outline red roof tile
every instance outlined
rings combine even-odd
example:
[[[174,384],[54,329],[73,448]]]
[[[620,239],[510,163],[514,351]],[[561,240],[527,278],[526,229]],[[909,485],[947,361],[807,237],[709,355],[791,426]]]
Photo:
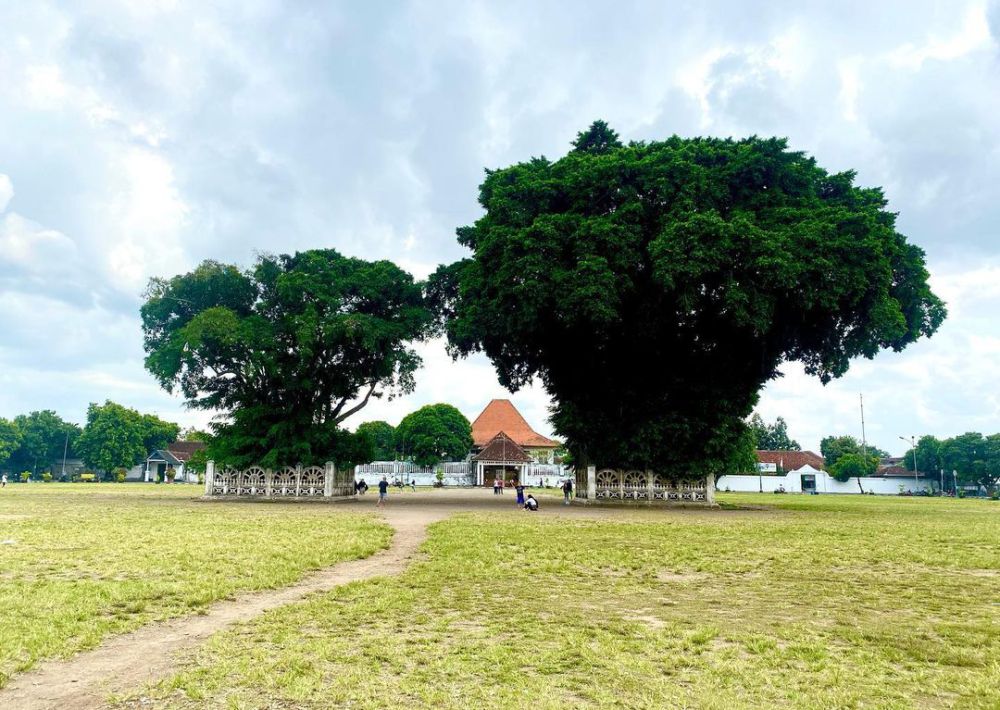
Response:
[[[165,450],[170,452],[175,458],[182,462],[188,461],[195,452],[205,448],[206,444],[200,441],[176,441],[166,446]]]
[[[774,464],[787,471],[793,471],[808,465],[819,470],[825,470],[825,462],[822,456],[814,452],[808,451],[764,450],[757,450],[756,454],[759,462]]]
[[[502,431],[494,437],[480,453],[473,457],[473,460],[500,463],[528,463],[533,461],[526,451]]]
[[[472,424],[472,433],[475,447],[486,447],[498,433],[504,432],[515,442],[523,447],[540,448],[556,448],[558,443],[534,431],[510,401],[506,399],[493,399]]]

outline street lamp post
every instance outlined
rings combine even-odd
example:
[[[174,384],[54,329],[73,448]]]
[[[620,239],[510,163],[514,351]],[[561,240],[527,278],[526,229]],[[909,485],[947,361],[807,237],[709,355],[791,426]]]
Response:
[[[908,441],[907,437],[899,436],[900,439],[911,444],[911,449],[913,453],[913,461],[916,484],[919,488],[919,471],[917,467],[917,453],[915,440],[915,436],[911,435]]]

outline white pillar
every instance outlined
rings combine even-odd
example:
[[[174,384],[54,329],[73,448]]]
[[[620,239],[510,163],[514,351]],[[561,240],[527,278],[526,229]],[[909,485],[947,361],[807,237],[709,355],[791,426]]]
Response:
[[[587,468],[587,500],[591,503],[595,501],[596,497],[596,465],[589,465]]]
[[[205,495],[208,496],[212,495],[213,486],[214,484],[215,468],[215,464],[214,460],[209,460],[206,465],[205,486]]]
[[[715,478],[714,473],[708,473],[706,476],[706,503],[712,506],[715,502]]]
[[[324,492],[324,497],[333,497],[334,486],[336,471],[334,463],[329,461],[325,463]]]

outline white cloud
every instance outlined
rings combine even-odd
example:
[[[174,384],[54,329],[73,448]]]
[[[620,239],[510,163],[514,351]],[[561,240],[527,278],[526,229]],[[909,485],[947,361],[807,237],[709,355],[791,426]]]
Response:
[[[11,180],[8,175],[0,173],[0,213],[4,212],[14,195],[13,185]]]

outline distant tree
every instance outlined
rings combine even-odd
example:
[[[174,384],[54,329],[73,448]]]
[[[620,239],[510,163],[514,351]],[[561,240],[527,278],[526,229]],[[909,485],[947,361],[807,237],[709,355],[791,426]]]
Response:
[[[901,350],[918,338],[935,332],[945,315],[943,303],[930,290],[923,252],[900,235],[881,189],[855,187],[853,172],[830,174],[803,153],[790,151],[783,139],[680,138],[624,144],[599,121],[578,136],[569,154],[553,162],[543,157],[487,172],[478,197],[484,211],[475,224],[458,229],[458,241],[472,251],[468,259],[438,268],[427,287],[455,358],[483,351],[492,361],[502,384],[513,392],[538,378],[553,400],[551,420],[579,464],[651,467],[675,476],[731,470],[760,389],[789,361],[802,362],[807,372],[826,382],[845,373],[853,357],[874,357],[881,349]]]
[[[380,461],[392,460],[395,456],[396,451],[395,438],[395,429],[385,421],[370,421],[360,424],[357,428],[356,433],[367,438],[371,442],[373,460]]]
[[[181,431],[178,436],[178,440],[193,442],[202,442],[206,443],[210,441],[213,435],[209,432],[204,430],[200,430],[194,427],[188,427]]]
[[[16,424],[12,421],[0,417],[0,467],[1,469],[14,452],[20,448],[21,440],[21,434]]]
[[[830,468],[830,473],[837,481],[844,482],[848,481],[851,477],[859,477],[869,476],[876,471],[878,462],[877,457],[871,456],[866,457],[859,453],[853,452],[842,455]]]
[[[369,262],[344,256],[331,249],[320,249],[288,255],[260,257],[254,269],[246,272],[215,262],[205,262],[190,273],[167,280],[151,280],[142,312],[147,368],[169,392],[179,388],[192,408],[224,411],[229,419],[215,426],[216,437],[211,444],[213,458],[239,467],[255,462],[268,466],[352,459],[363,453],[365,443],[339,428],[342,422],[365,406],[371,398],[410,392],[420,359],[409,344],[426,337],[432,320],[420,287],[411,276],[388,261]]]
[[[861,454],[862,447],[859,441],[855,437],[847,435],[839,436],[831,436],[823,437],[820,444],[820,451],[826,464],[831,470],[843,456],[850,454]]]
[[[177,440],[181,429],[178,424],[163,420],[153,414],[143,414],[140,419],[140,424],[142,428],[143,445],[146,452],[163,449],[169,444]]]
[[[944,440],[941,444],[939,451],[941,462],[946,472],[957,471],[960,484],[972,484],[989,488],[996,486],[1000,478],[1000,434],[985,436],[977,432],[969,432]]]
[[[52,410],[42,410],[15,417],[14,422],[21,435],[20,447],[12,454],[10,461],[11,468],[29,472],[36,478],[40,471],[49,466],[54,461],[62,458],[65,449],[68,455],[73,455],[75,442],[81,431],[77,425],[64,420]]]
[[[403,455],[411,458],[417,465],[428,466],[444,460],[457,460],[464,459],[471,449],[473,442],[471,432],[471,425],[466,417],[453,406],[446,404],[425,405],[404,418],[396,429],[396,443]]]
[[[77,451],[82,457],[87,466],[109,474],[119,467],[129,469],[148,453],[144,441],[147,432],[142,415],[135,410],[110,401],[101,406],[93,402],[88,408],[86,425],[77,443]]]
[[[755,448],[763,450],[779,450],[800,451],[801,447],[797,441],[791,439],[788,434],[786,421],[780,415],[773,424],[767,424],[759,414],[754,413],[748,425],[755,442]]]
[[[914,466],[914,449],[910,448],[904,453],[901,465],[909,471],[918,471],[925,476],[934,476],[931,480],[938,480],[937,476],[943,465],[941,455],[942,441],[931,435],[924,435],[917,441],[916,450],[916,470]]]

